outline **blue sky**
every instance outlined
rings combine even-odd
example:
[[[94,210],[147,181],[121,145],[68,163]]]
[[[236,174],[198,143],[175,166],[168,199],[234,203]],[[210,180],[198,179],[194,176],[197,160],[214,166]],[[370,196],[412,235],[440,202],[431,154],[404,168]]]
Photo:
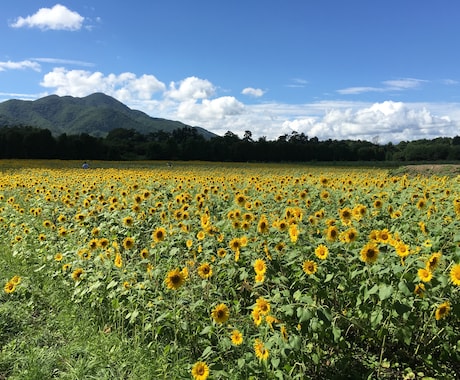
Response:
[[[103,92],[154,117],[161,117],[203,127],[221,136],[229,130],[241,136],[249,129],[255,139],[264,136],[271,140],[294,131],[322,139],[359,139],[382,143],[460,135],[460,2],[453,0],[391,0],[381,1],[359,0],[251,0],[226,2],[213,0],[186,0],[117,2],[104,0],[52,1],[16,0],[0,2],[0,102],[12,98],[30,100],[52,94],[83,97],[95,92]]]

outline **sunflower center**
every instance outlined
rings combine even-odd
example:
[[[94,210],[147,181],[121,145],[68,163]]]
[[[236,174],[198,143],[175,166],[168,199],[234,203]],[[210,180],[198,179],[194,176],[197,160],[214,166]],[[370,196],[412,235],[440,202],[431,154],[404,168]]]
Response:
[[[174,284],[179,284],[180,282],[180,276],[176,274],[171,277],[171,282]]]

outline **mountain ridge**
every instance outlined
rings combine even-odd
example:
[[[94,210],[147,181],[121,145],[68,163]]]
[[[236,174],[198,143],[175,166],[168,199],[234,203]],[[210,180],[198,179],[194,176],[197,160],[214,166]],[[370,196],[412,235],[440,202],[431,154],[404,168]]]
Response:
[[[207,139],[218,136],[202,127],[193,127],[178,121],[152,117],[141,111],[132,109],[114,98],[103,93],[97,92],[84,97],[60,96],[53,94],[34,100],[25,100],[11,99],[0,103],[0,127],[23,126],[29,126],[49,130],[55,136],[65,133],[71,135],[85,133],[97,137],[105,137],[111,130],[119,128],[128,129],[133,129],[143,134],[160,131],[171,132],[176,129],[189,128],[196,129],[198,133]]]

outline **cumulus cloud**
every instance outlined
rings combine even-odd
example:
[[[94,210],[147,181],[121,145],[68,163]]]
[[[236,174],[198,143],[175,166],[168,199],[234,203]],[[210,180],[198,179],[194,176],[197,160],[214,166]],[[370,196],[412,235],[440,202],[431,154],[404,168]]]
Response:
[[[245,88],[244,88],[241,93],[244,95],[248,95],[254,97],[260,97],[264,95],[265,93],[266,92],[261,89],[249,87]]]
[[[177,101],[183,101],[191,99],[197,100],[200,99],[205,99],[211,97],[215,92],[215,87],[210,81],[192,76],[185,79],[179,82],[180,83],[172,82],[170,83],[169,90],[165,95],[168,97]]]
[[[32,28],[38,28],[44,30],[64,30],[75,31],[81,29],[85,18],[76,12],[70,10],[66,7],[60,4],[57,4],[51,8],[40,8],[35,14],[25,17],[18,17],[17,20],[10,25],[15,28],[27,27]]]
[[[35,71],[40,71],[41,69],[40,65],[36,62],[28,60],[24,60],[22,61],[14,62],[12,61],[0,62],[0,71],[13,70],[27,69],[31,69]]]
[[[453,121],[447,116],[437,116],[433,114],[424,107],[418,108],[412,108],[401,102],[386,101],[381,103],[375,103],[368,107],[355,110],[349,108],[328,110],[323,117],[307,117],[284,121],[281,128],[286,132],[293,131],[302,132],[311,137],[315,136],[321,139],[335,139],[340,140],[345,139],[373,141],[377,135],[381,142],[412,140],[425,138],[429,139],[440,136],[454,136],[459,125],[459,121]]]
[[[154,93],[164,91],[166,86],[153,75],[143,75],[139,77],[132,73],[126,72],[118,75],[114,74],[110,74],[106,76],[100,72],[93,72],[82,70],[68,70],[62,68],[55,68],[50,72],[44,75],[41,85],[47,88],[52,88],[54,93],[61,96],[68,95],[83,97],[95,92],[102,92],[115,97],[124,102],[134,99],[150,99]]]
[[[185,101],[180,103],[177,110],[177,116],[181,119],[192,120],[196,123],[203,122],[208,123],[211,121],[221,120],[228,116],[239,115],[244,111],[244,105],[235,98],[230,96],[224,96],[210,100],[205,99],[200,103],[195,102],[197,101],[191,100]]]
[[[190,125],[203,127],[219,135],[223,135],[229,130],[243,138],[245,130],[251,130],[254,140],[264,136],[272,141],[284,134],[290,134],[294,131],[324,140],[330,139],[343,140],[347,139],[356,140],[378,141],[382,143],[414,140],[424,138],[430,139],[441,136],[457,136],[460,125],[460,106],[454,103],[441,104],[435,103],[407,103],[388,101],[373,104],[364,102],[340,101],[325,101],[303,104],[287,104],[279,103],[245,104],[232,96],[216,96],[216,87],[208,80],[195,77],[189,77],[177,82],[172,82],[167,86],[152,75],[137,76],[133,73],[107,74],[82,70],[67,70],[63,68],[56,68],[44,75],[41,85],[59,95],[86,96],[95,92],[103,92],[116,98],[131,107],[145,112],[154,117],[160,117],[183,122]]]

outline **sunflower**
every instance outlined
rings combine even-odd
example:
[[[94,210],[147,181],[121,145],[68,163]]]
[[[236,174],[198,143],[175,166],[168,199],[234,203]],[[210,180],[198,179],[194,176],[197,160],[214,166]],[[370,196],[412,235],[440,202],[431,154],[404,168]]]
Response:
[[[46,221],[43,221],[43,226],[46,228],[50,228],[52,226],[52,222],[48,220],[44,220]]]
[[[226,256],[227,252],[225,248],[220,248],[217,250],[217,254],[220,258],[224,258]]]
[[[159,227],[153,232],[152,236],[155,243],[157,243],[164,240],[166,236],[166,231],[163,227]]]
[[[350,224],[353,214],[352,210],[348,207],[342,208],[344,209],[339,210],[339,216],[343,223],[347,225]]]
[[[308,275],[310,275],[316,273],[317,269],[317,264],[313,261],[309,260],[305,260],[302,266],[303,271]]]
[[[319,259],[324,260],[328,257],[329,250],[328,249],[325,245],[321,244],[317,246],[315,250],[315,254]]]
[[[445,317],[449,314],[450,310],[450,303],[447,301],[438,306],[435,312],[435,319],[438,320],[439,320]]]
[[[362,261],[369,264],[373,263],[378,259],[379,251],[378,247],[373,243],[369,241],[361,250],[360,255],[361,261]]]
[[[98,239],[93,238],[93,240],[92,238],[88,244],[89,248],[92,250],[93,250],[97,249],[98,245]]]
[[[232,344],[237,345],[237,346],[242,344],[243,342],[243,334],[238,330],[233,330],[231,334],[231,338]]]
[[[334,225],[332,225],[328,227],[326,231],[326,239],[331,242],[336,240],[338,236],[338,230],[336,226]]]
[[[419,269],[418,270],[418,276],[422,282],[430,282],[432,278],[432,272],[429,270],[425,268],[421,268]]]
[[[298,229],[297,224],[294,223],[289,226],[289,235],[292,243],[296,243],[298,239],[299,234],[299,230]]]
[[[62,271],[66,272],[66,271],[70,270],[71,266],[71,264],[67,263],[65,264],[63,264],[62,267]]]
[[[420,297],[423,297],[424,295],[425,289],[425,285],[422,283],[418,283],[420,284],[417,284],[414,290],[414,294],[415,294]]]
[[[128,217],[123,218],[123,223],[125,226],[132,227],[134,223],[134,219],[130,216],[126,216]]]
[[[266,264],[264,260],[262,259],[256,259],[256,260],[253,266],[254,270],[256,274],[261,274],[263,275],[266,271]]]
[[[147,259],[149,256],[149,252],[147,248],[145,248],[140,251],[140,255],[141,259]]]
[[[229,310],[228,308],[225,304],[221,303],[214,308],[211,314],[215,322],[221,324],[226,322],[229,318]]]
[[[328,191],[324,190],[325,191],[322,191],[320,195],[321,199],[326,200],[328,199],[330,195]]]
[[[343,232],[343,239],[346,243],[350,243],[353,242],[357,239],[358,235],[358,233],[355,228],[351,228]]]
[[[256,357],[260,360],[267,360],[269,355],[269,350],[264,346],[263,342],[259,339],[255,339],[254,346],[254,350]]]
[[[426,206],[427,200],[425,198],[421,198],[420,201],[419,199],[416,205],[417,209],[422,209]]]
[[[288,224],[286,220],[280,220],[277,225],[277,228],[281,231],[285,231],[287,230],[289,225]]]
[[[16,288],[16,285],[10,281],[9,281],[5,284],[4,289],[5,293],[10,294],[14,292]]]
[[[62,253],[58,253],[54,256],[54,260],[59,262],[60,261],[64,258],[63,257]]]
[[[374,208],[381,208],[383,205],[383,203],[381,199],[376,199],[373,204]]]
[[[98,240],[98,246],[102,248],[106,248],[109,244],[109,240],[106,238],[102,238]]]
[[[234,238],[229,242],[229,246],[231,250],[235,252],[239,251],[239,250],[242,246],[241,242],[239,238]]]
[[[114,261],[114,265],[118,268],[121,268],[123,265],[123,261],[121,256],[120,253],[117,253]]]
[[[134,242],[135,244],[134,238],[130,237],[126,237],[123,242],[123,247],[128,250],[128,249],[132,249],[134,246]]]
[[[208,366],[205,362],[199,361],[193,365],[191,372],[192,375],[195,380],[205,380],[208,378],[210,371]]]
[[[252,318],[255,325],[258,326],[260,325],[263,319],[263,317],[259,309],[258,308],[254,308],[251,313]]]
[[[165,280],[167,288],[171,289],[172,290],[177,290],[183,285],[185,281],[185,277],[183,272],[176,268],[176,269],[172,270],[168,272]]]
[[[409,255],[410,251],[409,246],[402,242],[398,242],[395,247],[397,255],[402,258],[406,257]]]
[[[436,252],[435,254],[434,252],[426,262],[426,269],[430,271],[433,271],[438,265],[440,261],[441,257],[441,252]]]
[[[74,281],[79,281],[81,280],[81,276],[83,273],[84,272],[82,268],[77,268],[72,272],[71,276]]]
[[[235,202],[240,206],[244,206],[244,205],[246,202],[246,197],[242,194],[237,194],[235,198]]]
[[[391,233],[387,230],[389,229],[384,229],[378,232],[377,241],[384,244],[389,243],[387,242],[391,241]]]
[[[256,283],[263,283],[265,280],[265,275],[261,273],[258,273],[256,274],[254,279]]]
[[[457,286],[460,286],[460,264],[455,264],[452,268],[450,272],[450,277],[453,284]]]
[[[259,220],[257,229],[259,233],[263,234],[268,233],[269,229],[269,223],[265,215],[262,215],[261,219]]]
[[[259,297],[256,301],[255,309],[256,307],[260,312],[262,315],[266,315],[269,313],[270,309],[270,303],[263,298],[261,297]]]
[[[198,268],[198,275],[203,279],[207,279],[211,277],[213,272],[211,266],[207,263],[202,263]]]
[[[14,284],[16,286],[20,284],[21,282],[21,277],[17,275],[13,276],[10,280],[10,282]]]
[[[426,224],[422,221],[418,223],[421,231],[424,235],[428,234],[428,231],[429,233],[427,226],[426,228]]]
[[[287,330],[285,325],[282,325],[280,328],[280,332],[282,337],[284,341],[288,341],[288,337]]]

